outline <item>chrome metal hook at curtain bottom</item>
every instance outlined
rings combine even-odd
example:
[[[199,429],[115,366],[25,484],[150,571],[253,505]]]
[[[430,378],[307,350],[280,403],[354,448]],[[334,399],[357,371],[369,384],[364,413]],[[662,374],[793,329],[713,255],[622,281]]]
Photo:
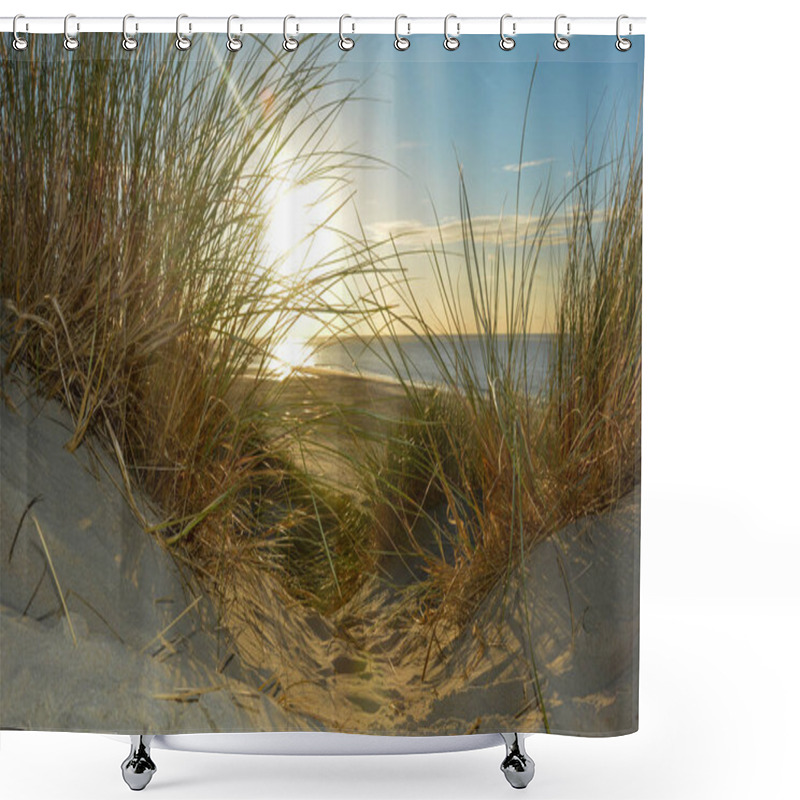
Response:
[[[152,757],[152,746],[157,744],[158,739],[183,739],[183,735],[169,735],[164,737],[153,735],[135,735],[130,735],[130,752],[121,765],[122,776],[126,784],[134,791],[140,791],[147,787],[158,769]],[[500,769],[508,782],[514,789],[524,789],[535,776],[535,765],[525,746],[525,735],[517,732],[505,732],[498,734],[505,745],[506,754],[500,765]],[[306,756],[312,751],[306,740],[305,744],[293,744],[290,752]],[[298,736],[302,738],[305,735],[290,733],[286,736]],[[385,752],[405,752],[389,748]],[[212,745],[208,752],[218,752]],[[355,749],[350,753],[357,754],[359,750]],[[191,746],[185,749],[191,750],[196,749]],[[330,734],[318,734],[323,737]],[[439,752],[436,748],[430,752]],[[168,744],[164,749],[171,749]],[[224,747],[219,752],[226,752]],[[208,737],[214,734],[203,734]],[[281,734],[274,734],[280,738]],[[467,738],[463,736],[455,738]],[[263,752],[269,752],[268,748]],[[492,746],[488,744],[481,746]]]

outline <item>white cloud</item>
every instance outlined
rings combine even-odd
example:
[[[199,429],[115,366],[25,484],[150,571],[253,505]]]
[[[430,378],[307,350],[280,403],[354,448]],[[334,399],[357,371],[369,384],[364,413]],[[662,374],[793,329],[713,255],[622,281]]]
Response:
[[[440,225],[426,225],[417,220],[400,220],[375,223],[369,226],[369,234],[373,241],[385,240],[390,236],[397,238],[407,245],[412,244],[424,247],[431,246],[459,244],[465,240],[465,230],[460,219],[450,219],[442,221]],[[476,242],[484,242],[489,247],[494,247],[496,242],[507,245],[532,241],[536,234],[537,226],[541,224],[541,218],[531,215],[510,215],[492,215],[474,216],[471,220],[470,230],[466,232],[466,237],[474,236]],[[562,243],[567,239],[563,218],[559,215],[551,224],[546,240],[547,244],[552,245]]]
[[[553,157],[543,159],[535,160],[524,162],[504,165],[502,169],[505,171],[515,172],[519,172],[523,169],[540,166],[554,161]]]

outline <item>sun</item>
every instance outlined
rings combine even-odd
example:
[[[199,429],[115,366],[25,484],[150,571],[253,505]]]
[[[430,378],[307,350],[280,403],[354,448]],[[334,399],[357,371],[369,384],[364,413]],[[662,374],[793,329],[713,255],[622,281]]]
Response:
[[[337,236],[328,225],[335,213],[323,183],[319,181],[296,183],[290,180],[276,180],[265,198],[265,216],[264,249],[269,263],[274,264],[278,273],[285,278],[300,275],[309,277],[320,272],[340,244]]]
[[[314,359],[314,349],[310,344],[299,339],[287,338],[272,347],[270,360],[267,366],[271,375],[276,378],[281,379],[288,377],[295,373],[313,365]]]
[[[329,224],[336,213],[334,202],[322,181],[299,182],[289,179],[274,179],[263,197],[264,227],[262,250],[265,267],[282,285],[279,291],[288,298],[295,296],[307,298],[313,294],[312,283],[336,268],[331,263],[341,245],[339,237]],[[320,334],[324,326],[321,320],[312,314],[300,314],[279,341],[272,341],[266,367],[275,378],[284,378],[313,364],[314,347],[311,342]],[[262,329],[265,336],[269,331],[268,321]],[[315,306],[325,302],[325,297],[320,297]]]

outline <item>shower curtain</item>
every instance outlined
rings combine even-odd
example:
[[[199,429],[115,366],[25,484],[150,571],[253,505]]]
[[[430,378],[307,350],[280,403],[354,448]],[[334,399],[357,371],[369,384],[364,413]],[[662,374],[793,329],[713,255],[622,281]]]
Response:
[[[411,735],[510,731],[612,736],[637,730],[641,400],[643,36],[621,50],[614,35],[575,36],[565,50],[552,35],[518,36],[514,47],[491,35],[456,36],[443,36],[189,34],[141,34],[136,46],[121,47],[119,34],[77,34],[71,50],[59,36],[31,34],[22,50],[4,33],[0,47],[1,478],[0,489],[0,726],[5,729],[149,733],[325,731]]]

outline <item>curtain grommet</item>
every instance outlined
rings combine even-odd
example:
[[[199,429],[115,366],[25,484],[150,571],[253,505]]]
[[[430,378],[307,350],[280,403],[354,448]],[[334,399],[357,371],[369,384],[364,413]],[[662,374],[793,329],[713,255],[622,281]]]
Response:
[[[76,19],[76,14],[67,14],[64,19],[64,38],[63,45],[66,50],[73,51],[79,47],[79,41],[77,37],[77,33],[80,29],[79,23],[76,23],[76,35],[72,36],[69,32],[68,28],[70,19]]]
[[[340,17],[339,24],[339,40],[338,45],[341,50],[347,52],[353,49],[355,45],[355,41],[351,38],[345,36],[343,30],[343,24],[345,19],[352,19],[351,15],[345,14]],[[354,24],[351,23],[352,32],[354,32]]]
[[[27,49],[29,44],[28,40],[19,34],[18,25],[18,21],[21,19],[26,19],[24,15],[19,14],[14,16],[13,20],[12,29],[13,37],[12,46],[16,51],[21,52]],[[27,29],[27,22],[26,24],[26,31]]]
[[[630,39],[622,37],[620,30],[620,24],[623,19],[629,19],[628,15],[621,15],[617,18],[616,29],[616,34],[617,40],[615,44],[616,49],[621,52],[626,52],[630,50],[632,46],[632,42]],[[628,27],[628,33],[630,36],[631,30],[631,26],[629,22]]]
[[[289,20],[294,20],[297,18],[291,15],[287,15],[284,19],[283,28],[283,36],[284,40],[282,45],[284,50],[288,52],[294,52],[299,47],[299,40],[288,35],[288,26]]]
[[[127,29],[127,23],[129,19],[135,19],[134,15],[130,14],[126,14],[123,18],[122,25],[122,40],[121,45],[123,49],[130,52],[136,49],[139,43],[138,40],[128,34]],[[138,25],[137,23],[136,29],[138,29]]]
[[[450,19],[457,19],[457,15],[453,14],[449,14],[445,17],[444,24],[444,38],[443,45],[445,49],[452,52],[456,50],[461,45],[458,37],[460,29],[460,23],[456,22],[456,36],[449,35],[448,26]]]
[[[559,34],[559,21],[562,19],[567,19],[567,15],[560,14],[555,17],[554,26],[554,34],[555,38],[554,43],[554,48],[561,52],[566,51],[570,45],[569,39]],[[571,25],[567,21],[567,37],[570,33],[570,29]]]
[[[191,46],[191,39],[187,37],[181,32],[180,25],[182,19],[188,18],[188,14],[179,14],[176,19],[176,32],[175,47],[180,51],[187,51]],[[188,28],[191,32],[191,23]]]
[[[501,49],[507,52],[511,50],[515,47],[516,43],[515,39],[513,37],[516,32],[516,24],[512,22],[512,34],[510,35],[505,34],[504,29],[504,24],[506,19],[512,19],[512,14],[503,14],[500,19],[500,38],[499,45]]]
[[[232,21],[240,18],[236,15],[232,15],[228,17],[227,26],[227,39],[226,46],[229,51],[233,53],[237,52],[242,49],[243,43],[240,35],[234,35],[232,32]],[[241,32],[241,25],[240,27],[240,34]]]
[[[399,31],[399,21],[402,19],[407,19],[407,15],[398,15],[395,19],[395,37],[394,46],[397,51],[404,51],[409,48],[411,43],[409,38],[400,36]],[[407,36],[410,35],[410,24],[407,22]]]

